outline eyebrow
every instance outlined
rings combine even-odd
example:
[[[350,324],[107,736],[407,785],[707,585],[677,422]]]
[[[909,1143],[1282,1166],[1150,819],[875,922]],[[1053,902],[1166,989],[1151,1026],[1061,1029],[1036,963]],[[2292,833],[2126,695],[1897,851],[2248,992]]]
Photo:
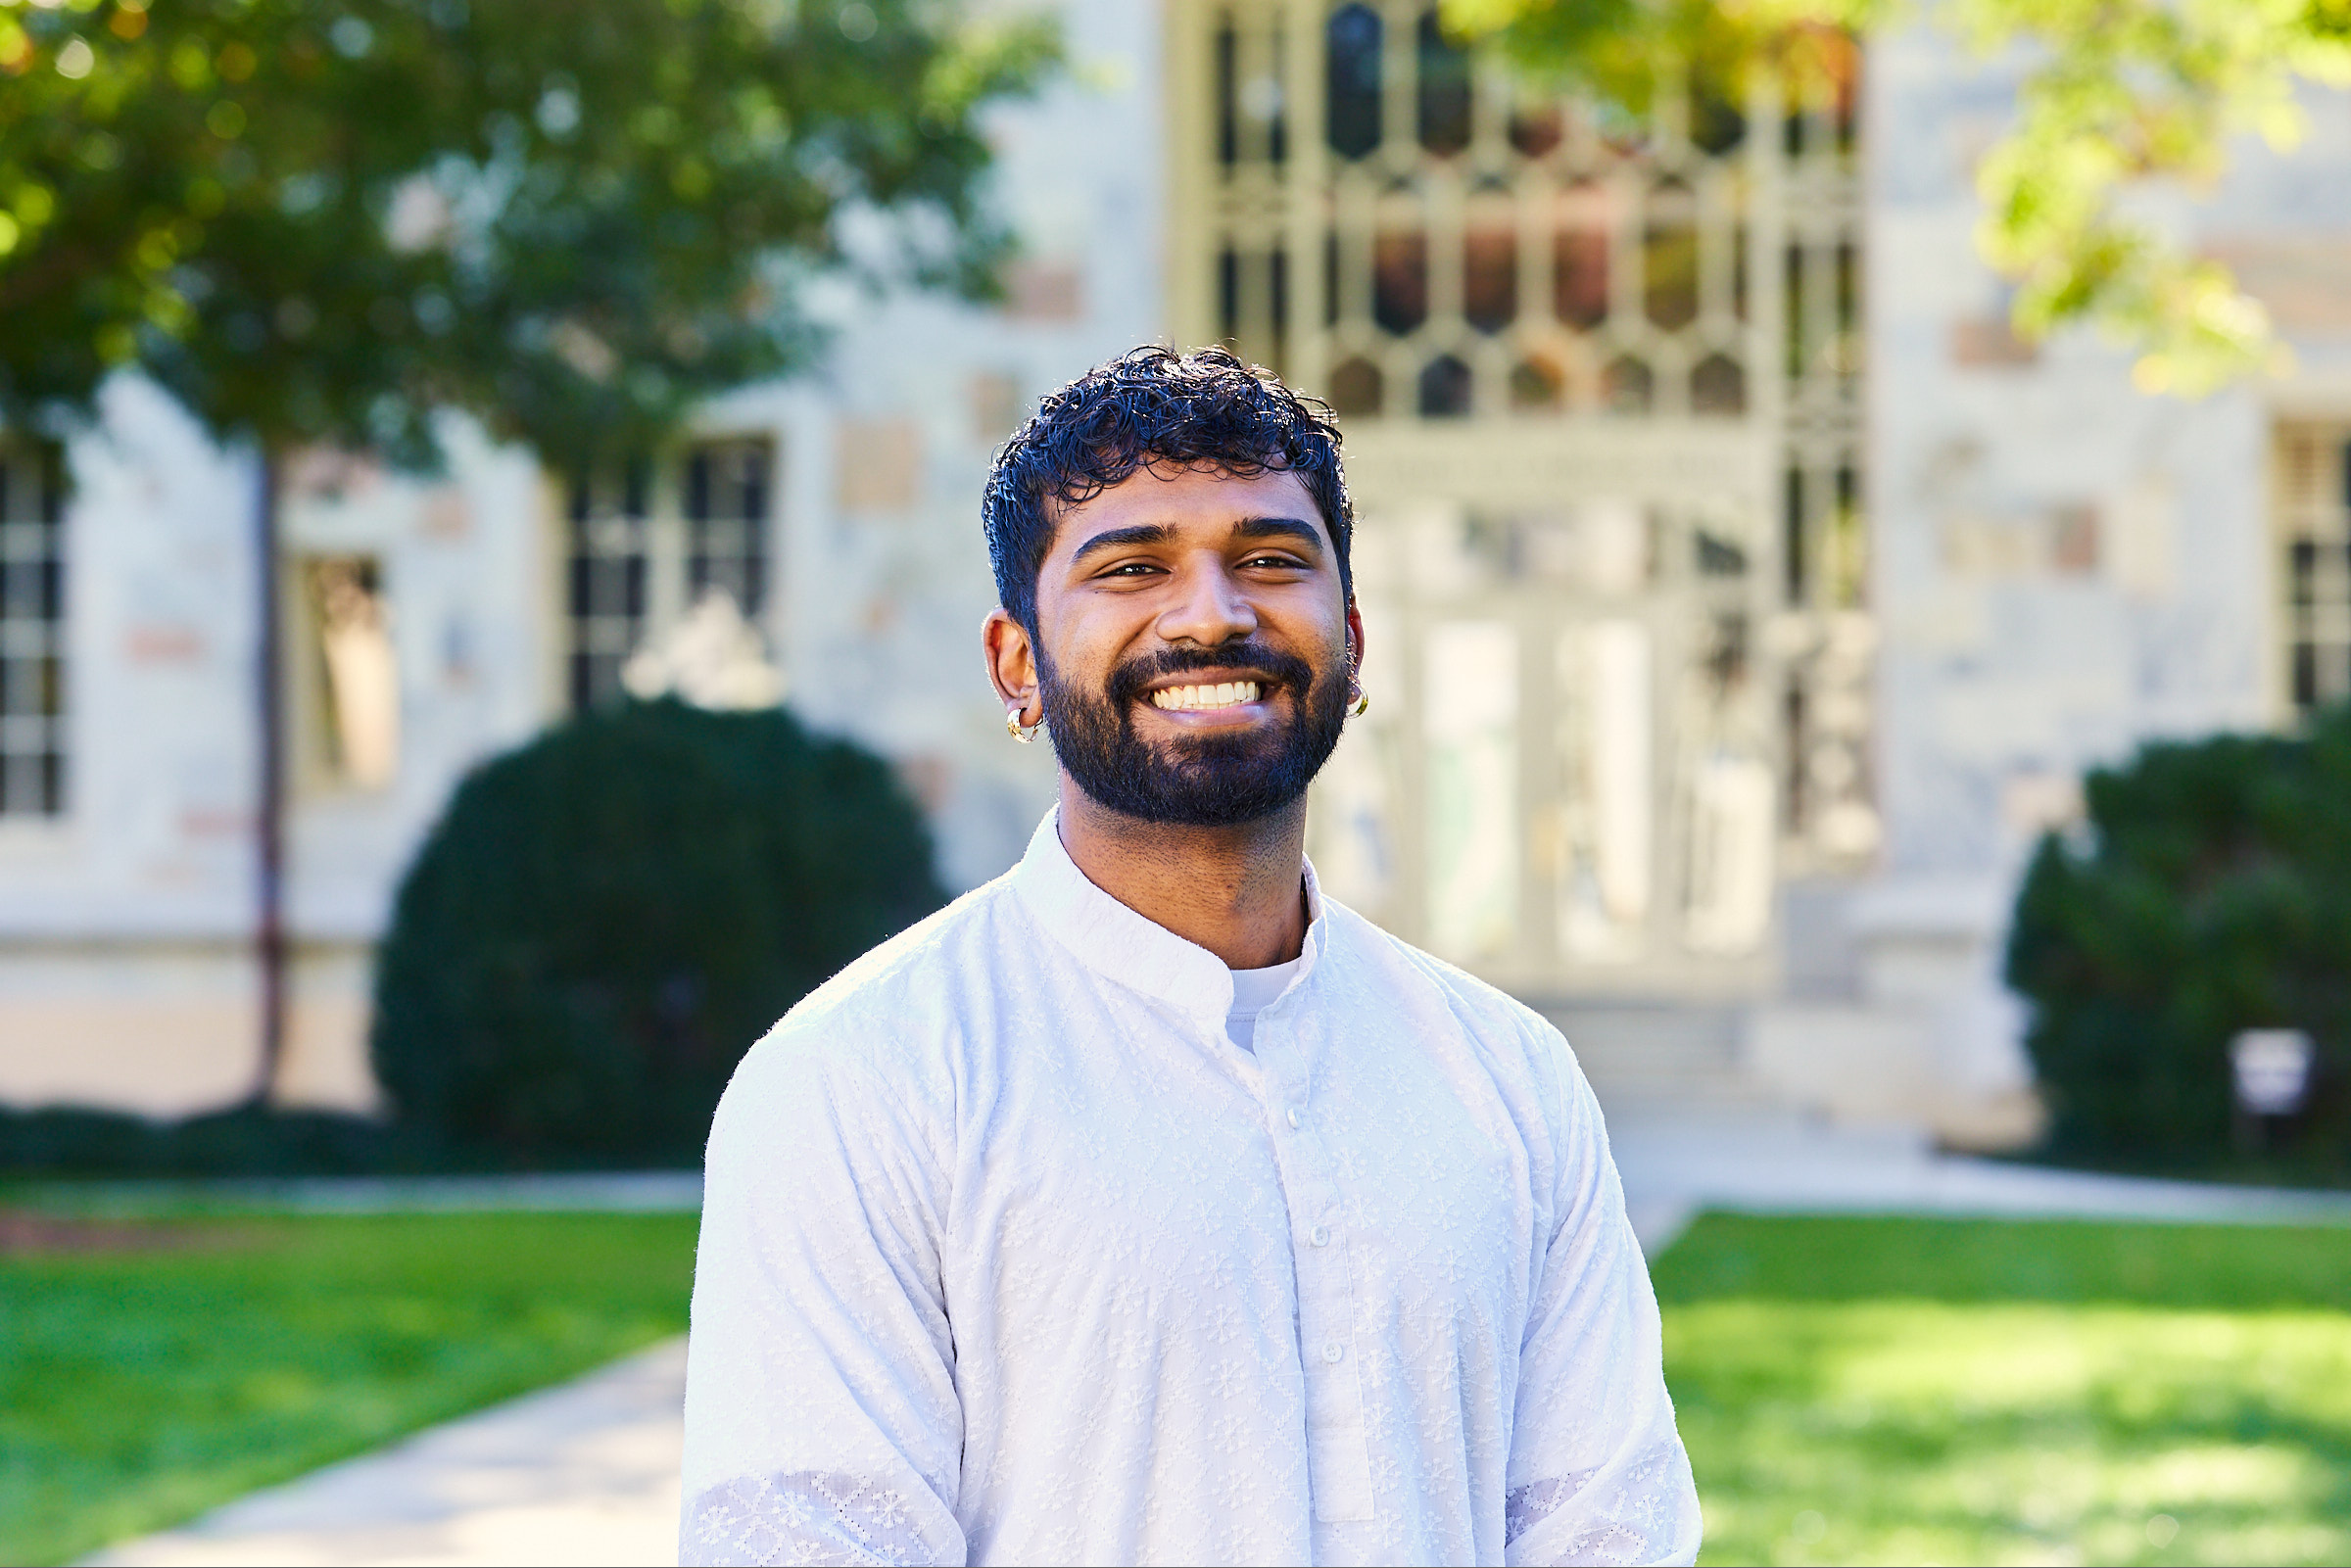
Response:
[[[1311,546],[1319,553],[1325,544],[1320,530],[1311,523],[1295,518],[1279,516],[1257,516],[1243,519],[1234,526],[1234,537],[1245,540],[1260,540],[1279,538],[1295,539]]]
[[[1105,550],[1137,546],[1166,545],[1175,541],[1177,532],[1167,524],[1143,524],[1106,530],[1086,540],[1073,554],[1072,565],[1080,564],[1092,555]],[[1321,533],[1313,524],[1294,518],[1269,515],[1243,518],[1233,525],[1233,537],[1247,542],[1278,538],[1299,540],[1319,551],[1324,546]]]
[[[1082,563],[1089,556],[1104,550],[1133,546],[1163,545],[1172,542],[1176,532],[1171,526],[1163,524],[1145,524],[1106,530],[1092,537],[1077,548],[1072,557],[1072,565]]]

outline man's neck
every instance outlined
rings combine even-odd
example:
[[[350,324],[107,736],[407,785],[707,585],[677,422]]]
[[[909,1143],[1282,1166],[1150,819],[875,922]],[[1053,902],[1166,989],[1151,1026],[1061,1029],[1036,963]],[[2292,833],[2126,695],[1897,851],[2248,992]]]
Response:
[[[1147,823],[1102,807],[1064,774],[1060,781],[1059,832],[1064,849],[1090,881],[1136,913],[1219,957],[1231,969],[1260,969],[1299,958],[1307,925],[1303,883],[1305,800],[1261,821],[1230,828],[1198,828]]]

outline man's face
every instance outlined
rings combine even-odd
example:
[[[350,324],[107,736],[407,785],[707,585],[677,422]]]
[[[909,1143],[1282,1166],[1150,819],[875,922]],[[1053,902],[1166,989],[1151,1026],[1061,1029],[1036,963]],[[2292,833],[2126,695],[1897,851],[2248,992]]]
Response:
[[[1217,827],[1260,820],[1296,802],[1340,736],[1360,627],[1342,590],[1333,541],[1302,481],[1288,472],[1239,478],[1211,468],[1146,470],[1062,513],[1038,581],[1035,679],[1058,759],[1086,795],[1117,812],[1149,822]]]

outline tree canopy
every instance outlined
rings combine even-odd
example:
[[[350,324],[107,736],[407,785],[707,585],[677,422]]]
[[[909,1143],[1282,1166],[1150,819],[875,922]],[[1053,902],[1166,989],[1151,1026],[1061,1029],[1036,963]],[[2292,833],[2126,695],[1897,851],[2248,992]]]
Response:
[[[697,396],[792,367],[810,346],[807,281],[831,269],[888,274],[984,293],[1004,239],[980,203],[985,108],[1029,88],[1054,59],[1052,34],[1038,23],[978,23],[925,0],[600,0],[590,7],[496,0],[0,0],[0,415],[20,423],[86,409],[109,372],[134,363],[174,393],[213,430],[277,447],[326,441],[414,457],[430,451],[430,411],[462,406],[554,460],[657,435]]]
[[[2231,141],[2249,132],[2283,150],[2305,134],[2300,85],[2351,86],[2351,0],[1942,0],[1931,7],[1904,0],[1444,0],[1448,24],[1470,36],[1495,39],[1520,67],[1622,101],[1645,93],[1660,60],[1679,63],[1735,98],[1753,68],[1786,70],[1800,81],[1842,38],[1924,20],[1942,27],[1983,59],[2011,55],[2027,62],[2015,120],[1978,165],[1979,251],[2017,286],[2012,314],[2021,334],[2037,339],[2069,322],[2093,322],[2137,351],[2135,379],[2143,391],[2198,394],[2279,357],[2266,311],[2220,263],[2194,256],[2119,200],[2131,183],[2165,178],[2205,186],[2227,169]]]

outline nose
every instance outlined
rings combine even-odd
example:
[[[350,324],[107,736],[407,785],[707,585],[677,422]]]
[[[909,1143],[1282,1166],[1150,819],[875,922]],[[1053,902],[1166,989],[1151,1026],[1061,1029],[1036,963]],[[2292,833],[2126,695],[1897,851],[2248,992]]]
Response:
[[[1179,577],[1175,599],[1159,616],[1154,628],[1164,641],[1212,647],[1251,635],[1259,628],[1259,619],[1241,585],[1225,568],[1222,557],[1212,557],[1209,562],[1197,563]]]

